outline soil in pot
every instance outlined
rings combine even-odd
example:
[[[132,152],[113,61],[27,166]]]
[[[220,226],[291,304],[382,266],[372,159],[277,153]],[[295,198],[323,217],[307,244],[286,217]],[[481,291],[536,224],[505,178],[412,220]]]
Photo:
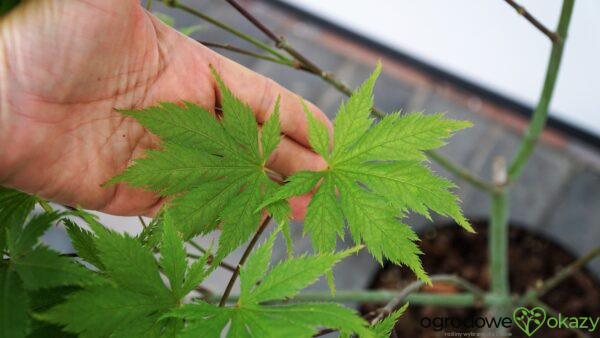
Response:
[[[450,226],[424,231],[420,245],[424,253],[422,259],[425,269],[431,274],[456,274],[468,280],[483,289],[489,289],[490,279],[487,261],[487,227],[484,223],[475,224],[477,235],[470,234],[455,226]],[[555,243],[519,228],[512,227],[509,232],[510,248],[509,254],[511,293],[522,293],[537,282],[552,276],[559,270],[574,261],[577,258]],[[600,316],[600,282],[588,271],[584,269],[577,272],[543,297],[542,301],[565,316],[574,317],[590,317],[594,320]],[[459,308],[445,308],[434,306],[422,306],[412,305],[400,319],[394,329],[396,337],[444,337],[445,333],[458,332],[478,332],[475,328],[447,328],[441,331],[422,328],[419,321],[423,318],[449,317],[468,318],[486,317],[486,309]],[[400,290],[414,280],[414,275],[406,268],[388,264],[374,278],[371,288],[376,289]],[[572,331],[567,329],[549,328],[543,324],[533,337],[543,337],[562,338],[579,337]],[[450,293],[462,291],[450,285],[437,283],[432,290],[425,288],[421,291],[426,292]],[[364,315],[382,306],[382,304],[364,304],[361,309]],[[529,337],[513,323],[511,332],[513,337]],[[594,332],[585,332],[591,337],[600,337],[600,323]],[[493,332],[486,328],[480,332]]]

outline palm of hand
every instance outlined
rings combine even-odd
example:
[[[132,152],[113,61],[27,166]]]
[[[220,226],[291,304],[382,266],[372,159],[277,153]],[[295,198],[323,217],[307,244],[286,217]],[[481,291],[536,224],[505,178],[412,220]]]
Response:
[[[157,141],[136,122],[119,114],[113,108],[140,108],[162,101],[190,100],[210,109],[215,106],[217,96],[208,65],[213,64],[219,69],[235,67],[232,63],[162,24],[145,11],[134,0],[88,1],[32,1],[18,8],[0,24],[2,34],[0,59],[11,74],[2,77],[2,102],[8,101],[8,106],[1,107],[0,144],[10,144],[10,149],[0,149],[0,182],[55,201],[116,214],[153,214],[162,202],[155,194],[124,186],[100,187],[102,183],[122,170],[136,157]],[[256,75],[235,64],[237,89],[256,88]],[[261,98],[255,96],[250,105],[263,111],[270,107],[272,99],[266,97],[275,87],[268,79],[264,84]],[[284,131],[291,129],[292,136],[301,143],[307,142],[293,117],[282,117]],[[289,143],[283,145],[302,147]]]

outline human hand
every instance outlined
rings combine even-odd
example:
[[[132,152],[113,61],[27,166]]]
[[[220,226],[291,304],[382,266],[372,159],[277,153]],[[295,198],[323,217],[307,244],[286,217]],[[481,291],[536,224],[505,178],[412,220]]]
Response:
[[[0,185],[11,187],[60,203],[121,215],[153,215],[165,201],[156,194],[122,184],[106,187],[99,186],[124,169],[147,148],[156,146],[158,140],[134,120],[120,115],[114,108],[130,109],[147,107],[162,101],[192,101],[213,112],[219,100],[217,87],[209,69],[211,63],[229,88],[242,100],[250,105],[259,123],[264,121],[272,111],[277,96],[281,95],[281,123],[285,136],[268,163],[270,168],[286,176],[300,170],[321,170],[325,165],[322,159],[308,148],[307,125],[299,97],[270,80],[251,71],[180,34],[145,11],[136,0],[46,0],[25,2],[0,20]],[[296,217],[301,217],[308,197],[292,199],[292,207]],[[330,123],[319,109],[308,102],[310,110],[331,127]]]

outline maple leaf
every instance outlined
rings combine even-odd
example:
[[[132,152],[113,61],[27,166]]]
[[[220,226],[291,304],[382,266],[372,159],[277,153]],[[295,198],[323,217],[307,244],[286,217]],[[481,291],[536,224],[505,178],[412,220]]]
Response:
[[[26,218],[33,209],[37,201],[36,197],[11,189],[0,187],[0,238],[5,234],[4,228],[9,228],[12,226],[20,226],[24,223]],[[3,249],[4,241],[0,239],[0,249]]]
[[[89,337],[124,336],[135,336],[148,335],[152,337],[165,336],[170,329],[174,332],[183,324],[179,320],[157,323],[161,315],[177,307],[184,296],[194,289],[206,276],[210,271],[206,266],[210,253],[208,252],[189,266],[182,238],[173,225],[167,212],[161,220],[161,255],[157,263],[151,248],[146,247],[137,239],[126,234],[119,234],[107,229],[91,219],[87,219],[94,232],[70,229],[69,234],[79,241],[78,251],[99,260],[97,267],[108,282],[101,285],[84,285],[81,289],[68,295],[65,302],[61,303],[42,313],[36,314],[36,318],[43,321],[64,326],[64,330]],[[169,286],[165,285],[160,275],[161,268],[169,282]],[[89,316],[89,309],[94,309],[94,316]],[[77,226],[71,223],[70,228]]]
[[[8,204],[3,204],[4,221],[9,221],[7,228],[0,228],[0,233],[4,233],[2,253],[3,259],[0,265],[0,337],[24,337],[35,325],[43,326],[29,317],[31,310],[39,298],[49,299],[48,295],[53,288],[69,286],[85,286],[100,285],[104,283],[103,279],[71,258],[62,256],[57,252],[39,243],[39,239],[50,226],[67,214],[56,212],[34,215],[26,222],[27,213],[32,209],[37,198],[13,191],[6,194],[0,193],[0,196],[12,196],[3,200]],[[44,297],[30,297],[38,290],[44,290]],[[12,203],[23,203],[19,207]],[[8,249],[5,258],[4,247]]]
[[[286,299],[294,296],[302,289],[313,283],[341,259],[357,251],[359,247],[336,253],[324,253],[317,256],[309,256],[305,255],[289,259],[276,265],[268,271],[274,241],[281,226],[264,243],[253,251],[240,273],[241,285],[241,293],[237,304],[232,307],[220,307],[201,301],[183,306],[166,314],[165,318],[175,317],[185,319],[188,323],[181,333],[182,337],[220,337],[227,324],[230,324],[227,336],[232,337],[310,337],[317,332],[319,327],[327,327],[350,333],[356,333],[363,337],[374,336],[365,321],[357,315],[355,311],[333,303],[311,303],[287,305],[264,305],[263,303]]]
[[[134,117],[146,128],[162,139],[161,149],[147,151],[145,157],[137,160],[134,165],[107,183],[126,182],[133,186],[159,191],[163,196],[175,196],[169,207],[173,222],[186,239],[213,231],[220,223],[222,232],[216,257],[220,260],[243,243],[255,232],[262,215],[254,211],[263,201],[265,192],[273,190],[277,185],[266,174],[265,165],[269,156],[279,143],[281,131],[277,103],[272,116],[263,124],[260,144],[258,126],[254,115],[248,106],[236,98],[212,69],[220,89],[223,113],[220,122],[215,116],[199,106],[187,102],[182,106],[163,102],[158,106],[140,110],[120,111],[125,115]],[[290,210],[286,203],[275,203],[268,208],[280,220],[285,221]]]
[[[450,137],[454,131],[469,127],[471,123],[442,118],[442,114],[425,115],[420,113],[404,115],[394,112],[377,122],[369,116],[373,106],[372,93],[375,81],[380,71],[379,65],[372,76],[340,107],[334,122],[333,146],[325,125],[317,120],[305,106],[308,122],[308,133],[310,144],[328,163],[328,168],[321,172],[300,172],[288,178],[285,184],[270,195],[258,209],[291,197],[307,193],[317,187],[315,194],[308,206],[304,231],[309,233],[315,250],[322,252],[333,251],[338,237],[342,237],[346,222],[355,243],[363,242],[375,258],[381,262],[384,256],[394,263],[408,265],[421,279],[430,282],[418,258],[421,252],[416,244],[418,237],[409,226],[398,220],[411,210],[430,218],[429,210],[452,218],[468,231],[473,231],[458,205],[458,198],[448,191],[455,186],[446,179],[434,175],[423,162],[426,158],[423,152],[444,145],[443,139]]]
[[[405,312],[409,305],[409,303],[405,303],[404,305],[397,310],[393,312],[385,318],[379,322],[372,326],[372,330],[374,331],[376,338],[386,338],[390,337],[392,331],[399,317]]]

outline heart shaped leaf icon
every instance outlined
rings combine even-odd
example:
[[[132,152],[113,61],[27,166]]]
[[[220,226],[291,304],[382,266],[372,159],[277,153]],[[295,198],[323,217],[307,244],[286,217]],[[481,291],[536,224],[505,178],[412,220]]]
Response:
[[[532,336],[544,323],[546,319],[546,314],[544,309],[540,307],[536,307],[530,310],[523,307],[518,307],[513,313],[513,318],[518,327],[525,332],[528,336]]]

